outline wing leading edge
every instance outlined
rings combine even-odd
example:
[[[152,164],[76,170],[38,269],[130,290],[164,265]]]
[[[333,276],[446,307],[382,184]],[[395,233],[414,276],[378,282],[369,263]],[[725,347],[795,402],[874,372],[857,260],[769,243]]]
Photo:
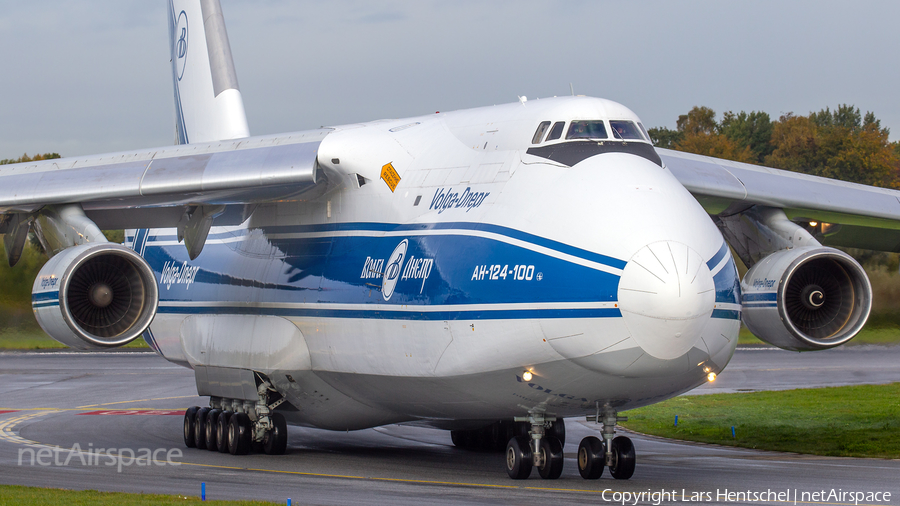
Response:
[[[4,234],[8,260],[13,266],[18,259],[31,223],[46,218],[58,224],[59,213],[84,215],[101,229],[178,227],[180,236],[194,239],[188,247],[192,259],[199,255],[213,219],[220,225],[235,225],[246,219],[255,204],[276,200],[295,200],[321,182],[316,158],[320,142],[331,131],[323,129],[274,137],[262,137],[205,144],[195,144],[81,158],[68,158],[0,167],[0,234]],[[52,255],[58,249],[72,245],[67,241],[47,251]]]
[[[29,164],[8,165],[0,169],[0,213],[33,212],[47,205],[80,203],[86,207],[127,208],[177,206],[189,204],[241,204],[258,202],[300,193],[316,183],[316,159],[319,143],[330,130],[319,130],[283,136],[168,147],[135,152],[110,154],[87,158],[65,158]]]
[[[810,223],[810,230],[822,244],[900,252],[900,191],[874,187],[766,167],[663,149],[658,149],[661,159],[677,178],[698,200],[711,215],[720,218],[735,217],[755,207],[781,208],[790,220]]]

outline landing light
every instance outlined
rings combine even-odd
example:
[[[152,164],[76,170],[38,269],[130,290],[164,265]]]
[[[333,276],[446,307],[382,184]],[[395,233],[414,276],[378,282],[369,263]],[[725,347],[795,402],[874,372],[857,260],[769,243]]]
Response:
[[[531,381],[533,377],[533,374],[529,371],[525,370],[522,376],[524,381]]]
[[[709,374],[708,372],[707,378],[709,382],[713,382],[715,381],[717,376],[715,372],[710,372]]]
[[[814,221],[810,221],[809,224],[812,227],[816,227],[818,224],[818,222]]]

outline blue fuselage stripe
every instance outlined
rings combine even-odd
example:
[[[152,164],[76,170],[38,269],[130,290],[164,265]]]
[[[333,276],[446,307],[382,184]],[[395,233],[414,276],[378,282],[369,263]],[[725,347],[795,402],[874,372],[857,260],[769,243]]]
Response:
[[[711,318],[726,319],[741,320],[741,312],[737,310],[731,310],[715,309],[712,313]]]
[[[174,244],[170,229],[156,235],[145,229],[135,232],[133,247],[142,249],[159,282],[161,314],[239,314],[296,317],[433,320],[559,318],[621,318],[620,309],[609,307],[617,301],[619,275],[603,266],[624,269],[627,262],[508,228],[474,223],[400,224],[378,223],[349,223],[341,224],[266,227],[249,230],[213,231],[200,258],[190,261],[182,244]],[[717,303],[739,303],[740,290],[732,260],[714,276]],[[740,311],[716,311],[713,318],[739,318]],[[453,232],[456,230],[482,231],[485,235]],[[724,245],[717,254],[719,262],[728,251]],[[608,307],[589,307],[604,302]]]
[[[728,252],[729,251],[727,243],[723,242],[722,246],[718,252],[707,262],[707,265],[710,270],[714,269]]]
[[[482,223],[462,222],[411,224],[400,224],[369,222],[358,222],[356,223],[345,223],[266,227],[266,234],[294,234],[340,232],[398,232],[407,231],[412,233],[433,230],[463,230],[478,231],[500,235],[550,249],[565,254],[618,269],[623,269],[628,262],[556,241],[506,227]],[[233,231],[226,233],[211,233],[207,239],[224,239],[234,237]],[[162,239],[171,240],[176,236],[158,236],[153,239],[158,240]]]
[[[742,299],[744,303],[750,302],[777,301],[777,292],[769,292],[767,293],[747,293],[743,294]]]
[[[258,315],[290,317],[339,318],[370,319],[431,320],[485,320],[563,318],[613,318],[622,316],[618,308],[566,309],[480,310],[412,311],[378,310],[353,310],[304,308],[238,307],[182,307],[162,306],[157,309],[160,314],[225,314]]]

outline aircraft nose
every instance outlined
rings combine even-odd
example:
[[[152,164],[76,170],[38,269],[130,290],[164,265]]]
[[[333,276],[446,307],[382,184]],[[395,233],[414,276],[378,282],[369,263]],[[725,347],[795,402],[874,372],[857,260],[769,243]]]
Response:
[[[685,244],[673,241],[659,241],[641,248],[627,263],[619,282],[618,293],[619,306],[624,320],[632,336],[645,352],[658,359],[669,360],[681,356],[691,349],[700,338],[701,332],[709,320],[715,304],[715,287],[712,275],[702,256]]]

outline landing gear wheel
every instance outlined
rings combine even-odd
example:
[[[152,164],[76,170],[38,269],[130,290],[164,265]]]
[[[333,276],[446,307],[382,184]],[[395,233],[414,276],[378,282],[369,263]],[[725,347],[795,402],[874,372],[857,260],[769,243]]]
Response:
[[[581,475],[584,479],[599,479],[602,475],[605,464],[605,450],[600,439],[594,436],[584,437],[579,446],[577,457],[578,468]]]
[[[511,479],[527,479],[531,473],[533,465],[533,457],[530,445],[530,438],[526,436],[518,436],[513,438],[508,442],[506,450],[506,461],[508,474]]]
[[[200,408],[196,406],[188,408],[185,412],[184,419],[183,434],[185,446],[189,448],[192,448],[196,446],[195,439],[195,427],[194,422],[197,412]]]
[[[613,461],[613,465],[610,466],[610,472],[615,479],[629,479],[634,473],[636,457],[634,447],[631,440],[624,436],[619,436],[612,440],[611,446]]]
[[[516,435],[515,430],[515,423],[511,421],[499,421],[499,440],[495,450],[498,453],[504,453],[506,446],[505,440],[507,442]]]
[[[221,412],[219,409],[211,409],[207,414],[205,430],[206,449],[210,451],[217,451],[216,427],[218,418]]]
[[[244,413],[237,413],[232,416],[228,426],[228,446],[229,452],[233,455],[244,455],[250,452],[251,440],[251,425],[249,417]]]
[[[485,448],[485,430],[481,429],[476,429],[474,430],[470,430],[466,432],[466,449],[473,451],[483,451]]]
[[[542,479],[558,479],[562,473],[564,460],[563,455],[563,447],[559,440],[555,437],[548,436],[541,439],[540,446],[540,450],[543,454],[542,465],[537,468]]]
[[[507,443],[515,434],[513,421],[501,420],[479,429],[455,430],[450,431],[451,439],[455,447],[471,451],[478,451],[504,453]],[[525,433],[520,435],[527,435],[527,430]]]
[[[553,422],[551,427],[545,431],[547,436],[554,437],[559,440],[560,443],[564,448],[566,439],[566,433],[564,420],[561,418],[554,422]]]
[[[194,419],[194,439],[196,448],[201,449],[206,449],[206,428],[207,416],[210,410],[211,409],[205,407],[198,410]]]
[[[215,430],[216,438],[216,446],[219,453],[229,453],[227,436],[228,434],[228,425],[233,412],[229,411],[222,411],[219,415],[216,421],[216,432]]]
[[[287,445],[287,425],[284,416],[279,413],[274,413],[269,416],[273,426],[271,430],[266,433],[263,443],[263,449],[266,454],[271,455],[284,455]]]

